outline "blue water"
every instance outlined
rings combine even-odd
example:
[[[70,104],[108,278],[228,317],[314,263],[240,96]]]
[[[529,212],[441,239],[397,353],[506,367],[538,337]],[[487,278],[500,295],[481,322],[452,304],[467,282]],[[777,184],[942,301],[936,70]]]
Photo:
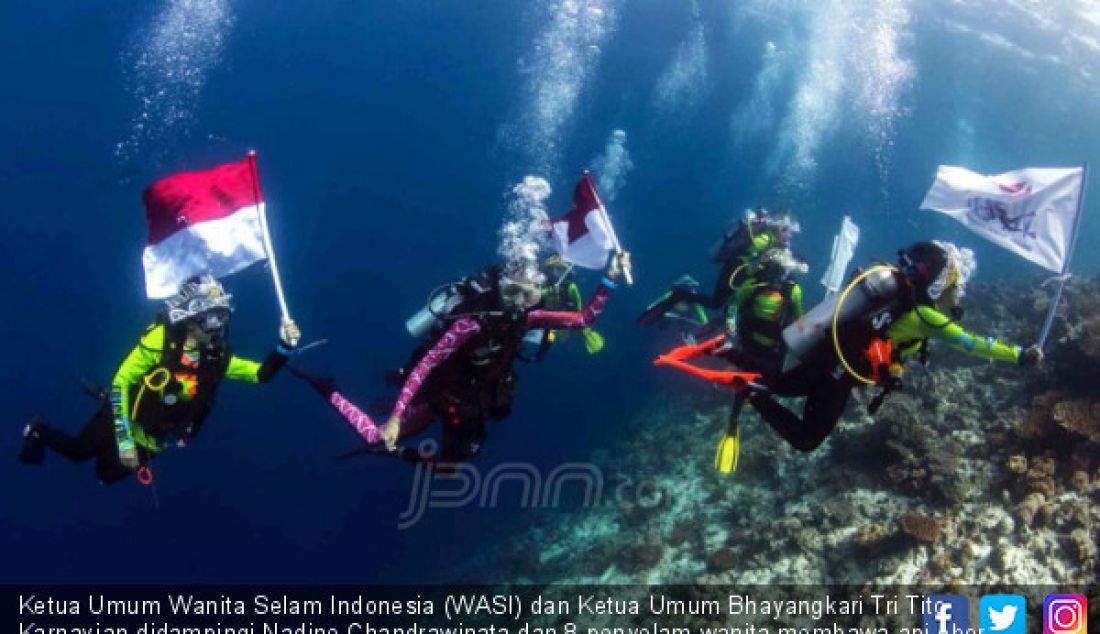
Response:
[[[805,228],[795,245],[813,267],[806,285],[812,301],[841,215],[850,213],[864,231],[856,260],[889,259],[906,243],[931,236],[958,240],[978,251],[980,280],[1043,276],[1043,271],[973,236],[947,218],[915,210],[938,164],[953,162],[988,174],[1025,166],[1073,166],[1094,158],[1100,143],[1100,45],[1094,37],[1100,16],[1073,2],[1042,10],[1024,2],[955,4],[917,0],[669,3],[656,0],[555,0],[548,2],[277,2],[200,0],[94,3],[69,0],[0,7],[0,113],[3,263],[5,433],[0,434],[0,455],[14,456],[22,423],[34,413],[75,432],[95,407],[78,389],[81,376],[105,384],[157,308],[143,297],[141,188],[159,176],[235,159],[255,148],[291,308],[307,339],[332,340],[299,362],[338,377],[347,394],[365,402],[383,395],[381,373],[404,362],[412,345],[402,326],[432,287],[493,261],[507,192],[525,174],[545,175],[553,183],[550,212],[564,212],[576,173],[601,153],[612,130],[625,130],[632,164],[611,207],[624,244],[635,253],[637,286],[616,295],[601,327],[609,342],[605,353],[590,359],[572,341],[539,366],[521,368],[520,394],[512,420],[492,429],[484,464],[523,459],[545,469],[608,447],[669,385],[647,363],[662,344],[633,328],[633,316],[670,281],[687,270],[709,284],[713,273],[705,252],[731,213],[760,204],[793,209]],[[310,391],[284,375],[272,386],[226,385],[200,442],[157,459],[157,499],[132,482],[102,490],[86,465],[72,466],[53,456],[42,470],[0,460],[0,581],[430,581],[524,523],[513,509],[432,513],[412,530],[396,530],[396,519],[407,503],[413,470],[382,458],[332,463],[355,438]],[[238,355],[266,355],[276,336],[277,310],[265,270],[257,266],[226,281],[238,301],[232,339]],[[1100,230],[1095,204],[1088,206],[1074,271],[1093,275],[1100,258],[1089,246]]]

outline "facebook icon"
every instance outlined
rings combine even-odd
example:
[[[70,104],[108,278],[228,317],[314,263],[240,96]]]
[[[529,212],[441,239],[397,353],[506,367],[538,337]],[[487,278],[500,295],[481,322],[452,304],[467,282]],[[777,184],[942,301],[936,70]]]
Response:
[[[930,595],[925,598],[922,606],[923,620],[923,627],[925,634],[965,634],[969,626],[969,603],[967,597],[960,595]]]

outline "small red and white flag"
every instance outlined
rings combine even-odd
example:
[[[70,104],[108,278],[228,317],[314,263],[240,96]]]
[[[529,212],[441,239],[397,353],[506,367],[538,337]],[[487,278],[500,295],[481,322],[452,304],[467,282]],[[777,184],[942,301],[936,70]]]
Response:
[[[176,293],[183,282],[195,275],[208,274],[221,278],[266,258],[262,216],[264,203],[256,175],[254,154],[245,159],[203,171],[178,173],[153,183],[142,194],[150,236],[143,254],[147,296],[156,300]]]
[[[552,237],[557,251],[563,260],[578,266],[591,269],[601,269],[606,266],[609,257],[615,249],[615,242],[613,230],[603,209],[590,173],[586,172],[577,184],[573,195],[573,208],[563,216],[552,223]]]

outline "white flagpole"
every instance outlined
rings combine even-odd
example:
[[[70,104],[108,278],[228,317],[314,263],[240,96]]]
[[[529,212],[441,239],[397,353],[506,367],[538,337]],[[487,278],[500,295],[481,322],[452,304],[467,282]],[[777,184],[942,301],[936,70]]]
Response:
[[[612,244],[613,249],[617,255],[621,255],[623,252],[616,233],[595,184],[592,180],[592,173],[588,170],[584,170],[583,175],[588,182],[596,199],[601,216],[608,229]],[[623,271],[624,279],[628,285],[632,285],[633,281],[632,274],[629,267],[624,267]]]
[[[283,324],[291,322],[275,254],[269,230],[266,214],[266,206],[261,200],[256,154],[255,150],[249,150],[248,157],[252,175],[254,198],[257,205],[263,240],[274,284]]]
[[[1037,344],[1040,349],[1044,348],[1052,327],[1054,318],[1068,277],[1070,263],[1077,240],[1087,187],[1088,163],[1086,162],[1082,167],[1081,186],[1074,223],[1066,256],[1061,273],[1058,286],[1055,291],[1046,316]]]

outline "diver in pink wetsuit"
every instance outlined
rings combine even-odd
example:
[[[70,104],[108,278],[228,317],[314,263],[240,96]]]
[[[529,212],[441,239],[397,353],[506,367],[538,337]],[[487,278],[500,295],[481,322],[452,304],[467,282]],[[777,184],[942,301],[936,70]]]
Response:
[[[345,419],[369,447],[394,452],[411,461],[431,460],[443,463],[456,463],[472,458],[480,451],[485,437],[486,420],[502,421],[510,413],[516,380],[513,368],[524,335],[531,329],[583,329],[595,324],[624,268],[629,267],[629,253],[613,257],[599,287],[581,311],[551,311],[537,308],[541,301],[538,280],[526,280],[493,267],[480,275],[472,286],[480,292],[465,292],[441,322],[434,335],[419,346],[402,372],[403,385],[387,422],[380,426],[336,389],[334,382],[293,369],[294,375],[310,383]],[[410,448],[398,448],[397,439],[416,436],[437,419],[443,423],[440,449],[437,456],[425,457]]]

